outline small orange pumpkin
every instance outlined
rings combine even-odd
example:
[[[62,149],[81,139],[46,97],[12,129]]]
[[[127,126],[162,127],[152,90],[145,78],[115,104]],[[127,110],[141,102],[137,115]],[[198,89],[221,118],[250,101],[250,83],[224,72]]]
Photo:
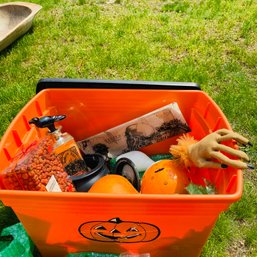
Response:
[[[135,194],[139,193],[127,179],[120,175],[111,174],[103,177],[96,181],[93,185],[89,190],[88,192],[91,193],[103,193],[122,194]]]
[[[146,194],[166,194],[185,193],[187,192],[185,188],[190,182],[188,177],[187,177],[185,168],[176,161],[174,160],[161,160],[156,162],[147,169],[143,176],[142,180],[141,189],[141,193]]]

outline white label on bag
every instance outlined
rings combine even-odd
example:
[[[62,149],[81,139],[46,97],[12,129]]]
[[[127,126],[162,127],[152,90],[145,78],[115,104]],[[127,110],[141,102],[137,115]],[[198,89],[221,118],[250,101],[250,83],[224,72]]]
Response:
[[[50,192],[62,192],[58,183],[54,176],[55,175],[52,175],[48,182],[46,186],[47,191]]]

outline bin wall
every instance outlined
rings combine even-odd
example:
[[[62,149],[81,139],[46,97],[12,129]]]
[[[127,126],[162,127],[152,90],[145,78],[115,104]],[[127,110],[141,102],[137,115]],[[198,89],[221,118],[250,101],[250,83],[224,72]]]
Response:
[[[52,193],[4,190],[0,181],[0,199],[7,205],[12,207],[25,227],[27,231],[44,256],[65,256],[66,252],[93,251],[103,251],[117,253],[127,251],[142,252],[150,252],[152,257],[172,256],[198,256],[212,229],[219,214],[240,198],[242,193],[242,171],[235,169],[229,168],[225,170],[204,169],[196,170],[196,180],[200,180],[204,177],[216,185],[219,194],[194,196],[186,195],[140,195],[108,196],[100,194],[76,193]],[[91,89],[48,89],[40,92],[23,108],[13,121],[3,137],[0,146],[0,172],[6,168],[22,145],[31,143],[35,137],[43,137],[44,131],[29,127],[28,120],[35,116],[47,115],[66,114],[67,118],[61,122],[62,131],[66,131],[73,135],[76,140],[80,140],[130,120],[173,102],[177,102],[192,131],[191,133],[195,138],[200,139],[209,133],[221,128],[230,128],[228,121],[220,109],[207,94],[201,91],[179,90],[173,90]],[[126,230],[120,231],[121,235],[114,237],[105,237],[102,242],[93,232],[95,221],[102,225],[123,227],[130,226],[141,230],[132,242],[124,243],[121,239]],[[166,153],[170,145],[176,143],[176,136],[163,142],[152,145],[142,149],[146,154]],[[84,230],[86,237],[79,233],[79,227],[84,223],[89,223],[93,226]],[[116,224],[110,219],[119,218],[120,222]]]
[[[152,257],[183,256],[195,257],[200,255],[201,250],[211,231],[220,212],[226,207],[226,203],[218,205],[206,202],[197,201],[186,203],[169,199],[164,200],[151,198],[141,200],[128,198],[129,199],[119,198],[120,199],[109,198],[101,199],[92,195],[83,199],[65,198],[61,200],[39,198],[23,200],[20,204],[12,203],[15,212],[23,223],[27,231],[39,249],[43,256],[64,256],[69,252],[81,252],[90,251],[116,253],[130,251],[144,253],[150,253]],[[159,237],[152,241],[145,242],[139,237],[138,241],[133,243],[120,243],[118,238],[111,241],[98,241],[98,238],[93,236],[93,224],[89,229],[88,234],[90,239],[83,237],[79,232],[79,227],[86,222],[95,223],[105,226],[113,218],[120,218],[124,224],[132,223],[132,226],[137,228],[143,223],[151,224],[157,227],[160,231]],[[117,230],[124,234],[125,232],[115,225]],[[146,236],[151,235],[151,231],[145,231]]]

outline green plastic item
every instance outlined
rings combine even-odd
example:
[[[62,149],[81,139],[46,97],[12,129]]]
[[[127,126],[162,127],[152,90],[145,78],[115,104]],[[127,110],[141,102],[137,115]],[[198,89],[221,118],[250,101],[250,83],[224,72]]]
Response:
[[[171,154],[167,153],[165,154],[157,154],[149,156],[152,160],[156,162],[157,161],[165,159],[173,159],[173,156]]]
[[[33,254],[34,246],[32,242],[28,236],[21,223],[17,223],[17,224],[7,227],[3,229],[0,235],[0,257],[17,257],[33,257]]]

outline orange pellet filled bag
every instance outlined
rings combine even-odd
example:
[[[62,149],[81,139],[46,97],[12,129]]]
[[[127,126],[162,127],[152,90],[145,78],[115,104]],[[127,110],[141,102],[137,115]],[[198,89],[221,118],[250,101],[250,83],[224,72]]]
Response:
[[[52,151],[54,142],[54,138],[50,136],[47,136],[39,141],[35,141],[29,145],[15,156],[11,165],[7,168],[1,174],[1,178],[2,182],[6,189],[17,190],[45,191],[60,191],[64,192],[75,191],[71,181],[68,178],[68,174],[65,172],[62,164],[56,155]]]

